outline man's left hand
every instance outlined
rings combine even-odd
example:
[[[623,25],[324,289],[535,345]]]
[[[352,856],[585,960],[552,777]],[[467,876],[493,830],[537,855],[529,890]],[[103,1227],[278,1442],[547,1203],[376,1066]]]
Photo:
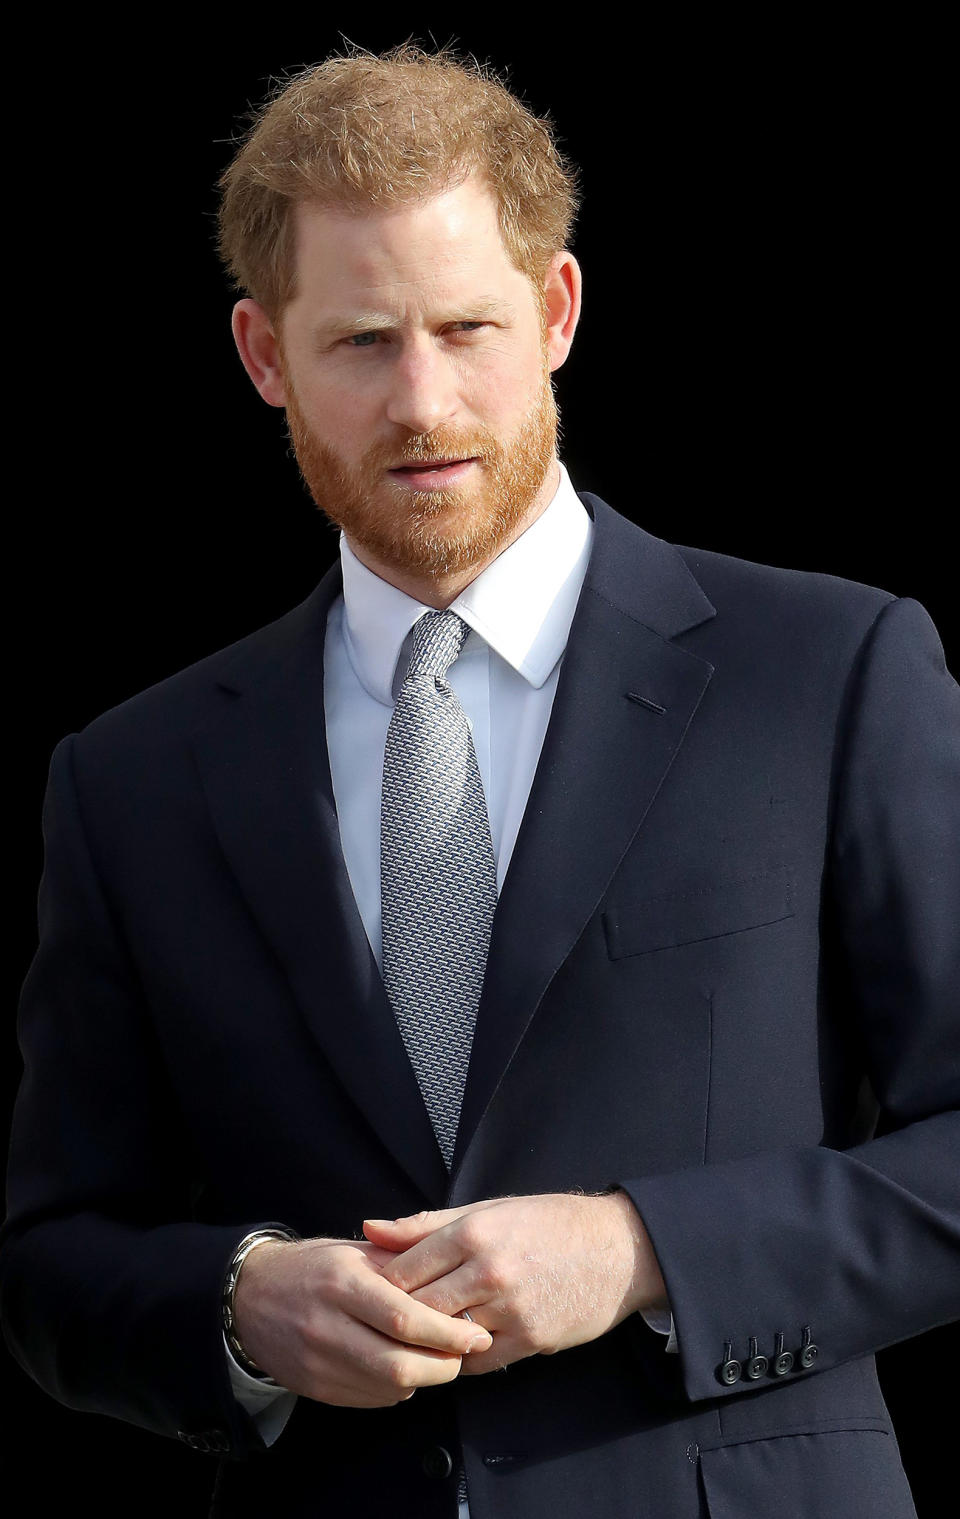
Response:
[[[468,1309],[471,1319],[494,1334],[493,1348],[464,1360],[462,1374],[479,1374],[535,1354],[550,1354],[595,1339],[639,1309],[667,1309],[666,1289],[651,1243],[637,1211],[625,1192],[595,1196],[552,1194],[486,1200],[455,1209],[426,1212],[393,1221],[365,1220],[364,1233],[369,1241],[398,1253],[381,1271],[387,1279],[419,1301],[452,1317]]]

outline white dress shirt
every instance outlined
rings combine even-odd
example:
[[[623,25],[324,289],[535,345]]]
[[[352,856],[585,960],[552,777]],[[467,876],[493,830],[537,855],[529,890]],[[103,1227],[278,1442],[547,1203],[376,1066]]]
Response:
[[[472,581],[450,605],[470,627],[459,656],[446,675],[469,722],[487,803],[499,893],[508,868],[550,718],[563,654],[589,560],[594,526],[560,461],[557,492],[539,518]],[[380,817],[383,760],[388,727],[412,650],[414,625],[429,608],[372,572],[358,560],[342,532],[339,539],[344,591],[329,608],[324,649],[324,709],[333,790],[345,864],[372,951],[381,970]],[[278,1437],[297,1399],[294,1393],[262,1385],[243,1371],[227,1349],[234,1395],[256,1420],[259,1433],[269,1446]],[[671,1315],[643,1314],[651,1327],[668,1336],[666,1349],[677,1349]]]

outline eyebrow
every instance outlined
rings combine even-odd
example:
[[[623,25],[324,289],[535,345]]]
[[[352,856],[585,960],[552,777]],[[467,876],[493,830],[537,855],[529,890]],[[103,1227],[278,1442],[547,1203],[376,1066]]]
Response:
[[[395,316],[376,311],[358,311],[349,316],[332,319],[318,323],[315,330],[318,337],[330,338],[370,331],[395,330],[400,324]],[[516,308],[506,301],[495,298],[486,298],[467,302],[439,318],[441,322],[482,320],[491,317],[517,318]]]

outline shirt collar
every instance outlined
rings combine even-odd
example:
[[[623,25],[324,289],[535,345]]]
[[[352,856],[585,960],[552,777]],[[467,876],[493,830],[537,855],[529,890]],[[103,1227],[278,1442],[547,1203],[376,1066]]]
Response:
[[[565,465],[559,460],[560,481],[553,499],[535,522],[468,585],[451,606],[473,630],[464,642],[461,658],[476,646],[476,634],[536,689],[543,685],[563,653],[589,559],[594,524],[574,489]],[[369,695],[391,707],[406,665],[399,666],[400,655],[415,623],[429,608],[377,575],[360,562],[341,531],[340,540],[344,608],[343,633],[352,668]]]

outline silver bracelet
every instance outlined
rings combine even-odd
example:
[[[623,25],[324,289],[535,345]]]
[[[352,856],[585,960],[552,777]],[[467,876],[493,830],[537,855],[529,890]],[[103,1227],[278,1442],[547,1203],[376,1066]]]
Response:
[[[223,1331],[232,1354],[245,1372],[267,1386],[280,1386],[244,1350],[236,1333],[234,1301],[236,1288],[241,1268],[248,1254],[259,1243],[271,1240],[299,1242],[302,1237],[284,1226],[277,1226],[249,1232],[240,1242],[232,1258],[224,1280],[222,1295],[222,1311]]]

